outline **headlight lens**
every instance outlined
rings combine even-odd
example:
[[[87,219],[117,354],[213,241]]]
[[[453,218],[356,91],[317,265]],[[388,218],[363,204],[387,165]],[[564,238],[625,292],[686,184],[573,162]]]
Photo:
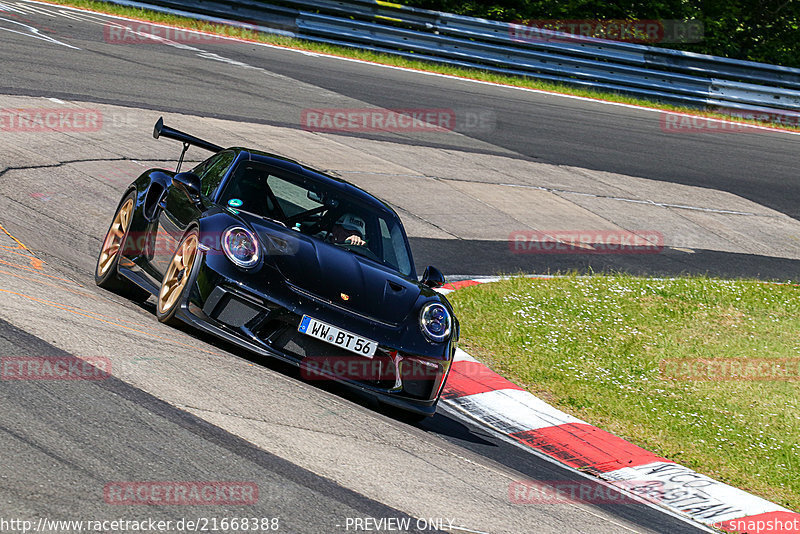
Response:
[[[222,248],[228,258],[239,267],[248,268],[255,266],[260,258],[258,241],[254,234],[245,228],[239,227],[231,227],[224,231],[222,238]]]
[[[433,341],[440,342],[444,341],[450,335],[452,326],[452,319],[450,314],[446,308],[441,304],[437,303],[430,303],[422,308],[420,315],[420,322],[421,328],[427,337]]]

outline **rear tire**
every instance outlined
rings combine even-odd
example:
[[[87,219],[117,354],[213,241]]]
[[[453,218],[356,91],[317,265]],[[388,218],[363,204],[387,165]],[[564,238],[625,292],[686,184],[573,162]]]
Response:
[[[137,302],[144,302],[149,298],[150,293],[132,282],[120,276],[118,269],[121,250],[127,239],[133,217],[136,196],[134,192],[130,192],[122,200],[103,241],[95,270],[95,281],[98,286],[116,293],[124,297]]]
[[[185,298],[194,265],[198,258],[198,231],[194,229],[186,234],[178,246],[168,267],[161,285],[157,299],[157,317],[160,322],[171,325],[176,326],[182,322],[176,316]]]

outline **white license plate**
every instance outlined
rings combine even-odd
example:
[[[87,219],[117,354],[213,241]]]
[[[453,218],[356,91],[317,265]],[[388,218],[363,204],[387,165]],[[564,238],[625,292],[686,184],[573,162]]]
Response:
[[[304,314],[297,331],[342,348],[362,356],[372,358],[377,350],[378,343],[374,341],[354,334],[310,317]]]

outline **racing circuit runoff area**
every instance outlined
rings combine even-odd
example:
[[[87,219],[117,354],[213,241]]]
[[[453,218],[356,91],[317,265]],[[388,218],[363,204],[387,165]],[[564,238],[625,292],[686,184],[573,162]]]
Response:
[[[81,357],[101,371],[90,380],[0,380],[3,476],[0,480],[0,520],[76,520],[167,521],[178,531],[226,519],[254,517],[260,530],[284,532],[390,532],[394,531],[505,532],[690,532],[703,530],[667,513],[635,503],[517,503],[508,491],[516,481],[588,480],[527,452],[445,410],[416,428],[386,416],[341,390],[304,382],[290,369],[243,354],[196,332],[165,327],[155,320],[153,300],[141,307],[96,287],[92,275],[100,243],[121,194],[136,175],[153,166],[174,167],[180,146],[151,138],[153,122],[162,114],[169,125],[221,145],[257,147],[285,155],[347,179],[393,204],[405,223],[419,268],[433,263],[451,276],[585,266],[583,257],[520,253],[508,239],[512,232],[591,230],[599,232],[656,232],[661,238],[659,254],[603,256],[596,265],[652,273],[708,270],[781,277],[800,259],[800,223],[782,212],[730,192],[581,167],[546,162],[456,131],[401,132],[396,136],[344,135],[301,126],[303,109],[328,108],[364,109],[369,103],[269,71],[270,61],[341,62],[295,52],[251,47],[238,53],[235,43],[215,44],[203,53],[179,47],[129,48],[107,44],[98,21],[25,13],[26,25],[45,28],[60,42],[30,36],[31,31],[1,32],[3,67],[21,74],[0,99],[0,347],[3,357]],[[135,63],[143,72],[152,67],[180,79],[184,72],[212,73],[243,92],[268,85],[270,95],[293,95],[278,103],[285,114],[274,124],[208,117],[212,113],[150,109],[123,103],[130,88],[119,82],[112,104],[71,87],[80,82],[67,76],[59,87],[49,81],[47,70],[74,63],[87,76],[124,78],[125,67]],[[660,127],[657,113],[606,107],[601,112],[628,114],[643,128]],[[208,106],[207,83],[199,76],[184,97],[193,106]],[[785,144],[786,133],[740,133],[742,140],[770,138]],[[127,494],[160,500],[149,507],[123,498]],[[167,488],[182,490],[181,506],[170,502]],[[424,75],[390,73],[414,85]],[[151,103],[168,94],[167,88],[154,86]],[[495,115],[485,114],[487,128],[502,128]],[[207,157],[202,151],[190,148],[189,161]],[[24,69],[31,57],[39,62],[36,72]],[[486,88],[505,96],[513,90]],[[522,98],[553,100],[533,93]],[[20,522],[0,530],[22,529]]]

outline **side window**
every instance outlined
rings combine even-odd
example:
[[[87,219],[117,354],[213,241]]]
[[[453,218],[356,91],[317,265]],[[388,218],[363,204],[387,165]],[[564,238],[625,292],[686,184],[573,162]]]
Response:
[[[411,262],[406,245],[406,241],[404,237],[399,223],[389,225],[383,218],[379,218],[383,250],[384,260],[392,265],[402,273],[407,275],[411,273]]]
[[[215,162],[218,155],[215,155],[202,162],[195,167],[191,169],[191,172],[201,177],[205,172],[207,168]]]
[[[394,266],[397,266],[397,259],[392,242],[392,237],[384,218],[379,218],[379,222],[381,237],[384,260]]]
[[[219,154],[201,166],[202,170],[198,168],[200,172],[198,175],[201,180],[201,192],[204,197],[211,197],[229,168],[233,161],[235,156],[234,152],[226,151]]]

